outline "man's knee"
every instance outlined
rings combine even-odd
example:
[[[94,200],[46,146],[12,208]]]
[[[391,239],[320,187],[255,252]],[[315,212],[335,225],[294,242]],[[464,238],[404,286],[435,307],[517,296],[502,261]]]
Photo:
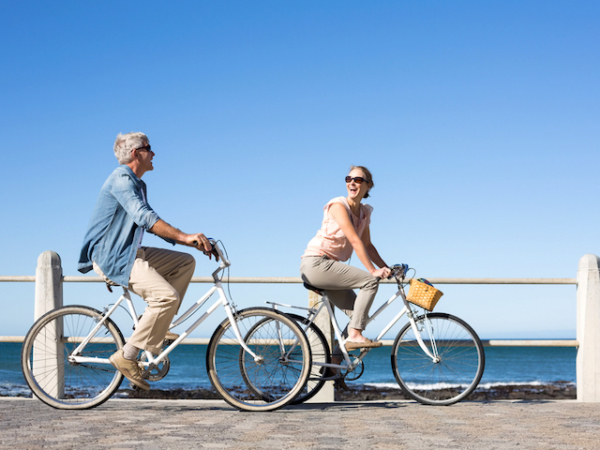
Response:
[[[196,261],[194,257],[191,254],[187,254],[186,263],[186,265],[188,265],[191,267],[192,271],[194,270],[196,265]]]
[[[195,258],[191,255],[187,253],[182,253],[182,257],[179,263],[178,267],[178,271],[181,273],[188,273],[193,274],[194,270],[195,270],[196,262]]]

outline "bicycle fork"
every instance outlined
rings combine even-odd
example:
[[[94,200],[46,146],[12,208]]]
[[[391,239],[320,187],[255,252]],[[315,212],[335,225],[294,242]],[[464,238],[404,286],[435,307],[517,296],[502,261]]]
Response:
[[[427,328],[427,331],[429,335],[429,341],[431,345],[431,352],[426,345],[421,335],[421,331],[418,326],[414,318],[412,311],[408,311],[408,317],[412,328],[418,343],[421,349],[431,358],[433,362],[437,364],[441,361],[438,351],[433,328],[429,319],[425,316],[423,320],[423,327]]]

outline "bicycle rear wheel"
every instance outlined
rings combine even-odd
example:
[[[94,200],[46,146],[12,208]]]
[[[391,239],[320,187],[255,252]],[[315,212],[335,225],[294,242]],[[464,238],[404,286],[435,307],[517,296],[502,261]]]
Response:
[[[331,354],[329,346],[323,333],[319,327],[313,323],[308,326],[309,320],[305,317],[294,314],[286,314],[300,324],[305,333],[309,343],[311,351],[312,361],[311,371],[307,382],[305,386],[298,396],[290,404],[300,404],[312,398],[323,388],[326,381],[319,379],[323,377],[322,371],[325,371],[324,366],[314,364],[316,363],[331,363]]]
[[[449,405],[464,399],[475,390],[483,374],[485,365],[485,357],[483,345],[475,332],[467,323],[452,315],[441,313],[431,313],[415,318],[423,342],[430,352],[438,355],[438,360],[432,360],[420,347],[410,323],[406,324],[396,338],[392,348],[391,362],[395,378],[403,390],[413,399],[427,405]]]
[[[26,337],[22,348],[21,361],[22,370],[26,381],[35,396],[45,403],[55,408],[72,410],[93,408],[108,400],[119,387],[124,376],[108,362],[108,357],[124,346],[124,339],[119,329],[110,319],[106,319],[87,345],[80,350],[77,356],[90,359],[84,362],[75,361],[74,352],[80,345],[83,339],[89,335],[103,317],[101,312],[85,306],[68,306],[51,311],[40,318],[32,327]]]
[[[315,396],[325,384],[325,380],[320,380],[323,376],[321,372],[325,367],[321,365],[315,365],[316,362],[325,363],[330,363],[331,357],[329,346],[324,335],[319,327],[312,323],[308,326],[310,321],[305,317],[294,314],[284,313],[295,321],[300,325],[307,337],[310,347],[312,359],[312,365],[310,374],[306,384],[300,393],[290,404],[300,404]],[[249,332],[245,339],[247,341],[262,327],[269,324],[270,319],[264,319],[256,324]],[[245,374],[244,366],[242,366],[242,374],[247,384],[252,388],[252,383],[249,376]]]
[[[250,308],[235,313],[236,324],[247,346],[256,356],[256,359],[241,346],[228,319],[222,322],[212,335],[207,352],[207,368],[209,377],[214,387],[227,403],[241,410],[250,411],[271,411],[289,404],[302,390],[310,374],[311,362],[310,347],[303,331],[292,319],[277,311],[265,308]]]

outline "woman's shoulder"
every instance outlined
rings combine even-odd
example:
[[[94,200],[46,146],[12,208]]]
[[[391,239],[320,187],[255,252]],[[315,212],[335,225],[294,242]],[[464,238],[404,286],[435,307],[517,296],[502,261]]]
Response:
[[[340,203],[345,206],[346,206],[345,197],[342,196],[331,199],[324,207],[324,209],[328,209],[331,205],[336,203]]]
[[[366,214],[370,215],[372,213],[373,209],[373,207],[371,205],[367,204],[362,204],[363,207]]]
[[[346,200],[345,201],[345,197],[341,196],[340,197],[336,197],[332,199],[327,203],[329,204],[336,203],[340,203],[344,204]]]

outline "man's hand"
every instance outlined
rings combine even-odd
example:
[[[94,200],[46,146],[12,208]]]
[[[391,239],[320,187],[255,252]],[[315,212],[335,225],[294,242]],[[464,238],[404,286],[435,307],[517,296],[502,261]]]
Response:
[[[194,247],[201,251],[208,252],[212,251],[212,246],[208,239],[205,235],[201,233],[195,234],[186,235],[186,237],[184,242],[186,246],[187,245]]]
[[[215,248],[213,248],[208,239],[204,234],[200,233],[199,234],[189,235],[192,239],[192,241],[190,245],[196,248],[201,251],[211,259],[213,254],[218,262],[219,260],[219,256]]]
[[[206,254],[211,258],[211,254],[214,254],[218,262],[218,255],[204,234],[200,233],[194,234],[187,234],[178,229],[173,227],[161,219],[159,219],[149,231],[162,237],[172,239],[180,244],[194,247]]]

